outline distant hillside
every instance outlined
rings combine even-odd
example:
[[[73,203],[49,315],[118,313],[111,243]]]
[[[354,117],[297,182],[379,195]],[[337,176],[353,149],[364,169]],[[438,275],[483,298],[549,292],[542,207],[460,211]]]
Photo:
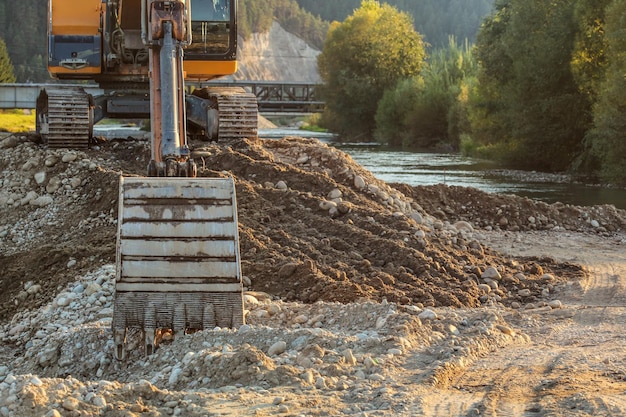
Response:
[[[321,81],[317,68],[317,55],[321,52],[310,46],[301,38],[285,30],[278,22],[274,21],[269,31],[263,34],[255,33],[244,40],[240,40],[238,73],[232,78],[238,79],[295,82],[311,82],[316,83]]]
[[[492,12],[494,0],[386,0],[382,1],[410,14],[414,20],[416,30],[423,35],[426,41],[434,47],[447,47],[449,36],[453,36],[459,41],[466,39],[473,43],[483,18]],[[342,21],[360,6],[362,0],[295,0],[302,8],[327,21]]]

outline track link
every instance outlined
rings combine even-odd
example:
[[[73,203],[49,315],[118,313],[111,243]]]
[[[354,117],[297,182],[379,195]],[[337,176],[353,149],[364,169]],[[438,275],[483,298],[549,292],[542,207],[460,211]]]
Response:
[[[40,131],[49,148],[68,148],[73,149],[88,148],[93,130],[93,119],[89,94],[81,88],[64,88],[62,89],[49,89],[42,91],[38,100],[38,123]]]
[[[258,134],[258,107],[257,100],[255,95],[247,92],[241,87],[208,87],[199,90],[195,90],[193,94],[199,97],[210,100],[217,109],[218,113],[218,141],[224,141],[246,138],[256,138]]]

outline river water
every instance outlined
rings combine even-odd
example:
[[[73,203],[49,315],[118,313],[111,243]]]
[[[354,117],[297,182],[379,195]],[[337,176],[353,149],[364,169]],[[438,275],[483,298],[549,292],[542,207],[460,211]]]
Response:
[[[341,144],[333,142],[333,135],[292,129],[269,129],[258,131],[261,138],[281,138],[287,136],[296,136],[317,138],[348,153],[358,163],[371,172],[378,178],[389,183],[405,183],[411,185],[426,185],[443,184],[476,188],[487,192],[513,194],[527,197],[551,203],[559,201],[563,203],[584,206],[600,204],[612,204],[619,208],[626,209],[626,190],[606,188],[559,182],[541,181],[536,180],[537,175],[510,175],[512,171],[503,171],[496,165],[487,161],[469,158],[454,154],[418,153],[389,148],[375,144]],[[115,137],[136,136],[141,134],[136,127],[110,126],[97,126],[95,134]]]
[[[550,203],[558,202],[582,206],[602,204],[612,204],[619,208],[626,209],[626,190],[555,181],[552,176],[544,176],[540,174],[506,170],[495,164],[487,161],[465,157],[454,154],[419,153],[390,148],[376,144],[342,144],[333,142],[333,136],[305,131],[286,129],[273,129],[260,132],[260,136],[278,138],[290,135],[295,136],[315,137],[348,153],[353,159],[380,179],[389,183],[405,183],[411,185],[426,185],[443,184],[476,188],[491,193],[502,193],[519,195]]]
[[[370,171],[378,178],[387,182],[405,183],[411,185],[423,185],[444,184],[477,188],[486,192],[514,194],[552,203],[559,201],[563,203],[584,206],[600,204],[612,204],[619,208],[626,208],[626,190],[583,185],[564,182],[552,182],[551,177],[539,174],[505,170],[495,164],[485,161],[452,154],[418,153],[391,149],[373,145],[343,145],[337,144],[336,147],[351,155],[354,160]]]

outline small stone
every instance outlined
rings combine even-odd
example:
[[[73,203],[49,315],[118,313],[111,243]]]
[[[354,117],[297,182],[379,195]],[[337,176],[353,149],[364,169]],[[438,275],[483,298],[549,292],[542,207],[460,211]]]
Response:
[[[273,405],[277,405],[281,404],[285,401],[285,397],[275,397],[272,402]]]
[[[365,358],[363,362],[366,367],[367,368],[371,368],[375,366],[376,366],[376,364],[375,360],[368,356],[368,357]]]
[[[243,334],[251,331],[252,329],[252,327],[251,326],[247,324],[242,324],[237,330],[237,331],[239,334]]]
[[[30,295],[38,293],[41,289],[41,285],[37,284],[31,286],[25,291]]]
[[[360,176],[359,175],[355,175],[354,180],[354,185],[356,188],[360,190],[365,188],[366,184],[364,179]]]
[[[465,221],[457,221],[453,226],[459,231],[463,231],[472,232],[474,229],[472,225],[469,222]]]
[[[326,384],[324,377],[320,376],[316,379],[315,383],[315,387],[318,389],[323,389],[327,387]]]
[[[44,207],[49,205],[53,203],[53,201],[54,201],[52,197],[48,195],[43,195],[45,196],[40,196],[36,198],[29,201],[29,204],[39,207]]]
[[[106,406],[107,404],[106,400],[103,396],[97,395],[93,397],[92,402],[94,405],[101,408]]]
[[[71,268],[76,265],[77,261],[74,259],[70,259],[67,264],[67,268]]]
[[[62,404],[62,406],[65,410],[70,411],[74,411],[78,408],[79,404],[79,402],[76,398],[70,397],[66,398],[65,398]]]
[[[255,297],[252,295],[248,294],[244,294],[244,302],[246,306],[254,306],[259,305],[259,300]]]
[[[272,303],[267,307],[267,311],[270,315],[274,315],[279,314],[282,310],[282,309],[279,304]]]
[[[486,284],[479,284],[477,288],[485,293],[490,293],[492,289],[490,285]]]
[[[324,200],[319,203],[319,205],[320,209],[325,210],[329,210],[333,208],[337,209],[337,203],[330,201]]]
[[[458,329],[455,325],[451,324],[448,325],[448,330],[451,334],[455,335],[459,335],[460,333]]]
[[[172,370],[168,381],[170,385],[175,385],[179,380],[183,372],[183,369],[179,367],[174,367]]]
[[[500,280],[501,276],[499,272],[495,267],[491,266],[490,266],[481,274],[481,278],[484,279],[489,279]]]
[[[523,289],[518,291],[518,295],[522,297],[527,297],[531,295],[532,294],[530,289]]]
[[[301,324],[302,324],[306,323],[309,319],[307,315],[302,314],[297,316],[294,319],[294,323]]]
[[[301,376],[302,380],[308,384],[312,385],[315,381],[315,379],[311,370],[306,370]]]
[[[283,190],[283,191],[288,189],[287,183],[281,180],[276,183],[275,188],[279,190]]]
[[[16,147],[18,144],[18,138],[14,136],[9,136],[1,142],[0,143],[0,149],[8,149]]]
[[[553,300],[549,302],[548,305],[551,309],[561,309],[563,306],[561,301],[559,300]]]
[[[513,331],[510,327],[502,325],[497,325],[496,328],[503,333],[512,336],[516,335],[515,334],[514,329]]]
[[[35,173],[34,178],[36,183],[39,185],[43,184],[45,182],[46,178],[47,175],[45,171],[42,171]]]
[[[352,366],[356,365],[357,361],[357,359],[355,358],[351,349],[347,349],[344,353],[343,355],[344,361],[346,364],[347,365]]]
[[[342,193],[339,189],[335,188],[328,193],[327,198],[330,200],[334,200],[340,198],[342,198]]]
[[[438,318],[437,314],[433,311],[427,308],[418,315],[418,319],[419,318],[422,320],[434,320]]]
[[[78,157],[76,153],[70,152],[66,153],[62,156],[62,161],[65,163],[67,163],[75,161],[77,158]]]
[[[279,341],[275,343],[268,349],[268,356],[274,356],[282,354],[286,349],[287,345],[285,341]]]

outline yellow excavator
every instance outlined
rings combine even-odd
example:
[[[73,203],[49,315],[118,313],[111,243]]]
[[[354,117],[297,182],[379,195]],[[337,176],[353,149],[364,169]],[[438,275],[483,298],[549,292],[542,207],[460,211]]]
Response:
[[[236,327],[244,323],[235,187],[232,178],[196,178],[197,171],[188,143],[190,138],[210,141],[257,137],[257,97],[239,88],[215,86],[191,89],[212,79],[235,73],[237,66],[237,13],[235,0],[48,0],[48,70],[53,77],[74,82],[42,89],[37,100],[36,112],[37,130],[49,148],[88,148],[93,140],[93,125],[104,118],[130,119],[149,118],[151,129],[151,158],[146,177],[120,177],[120,184],[114,309],[112,325],[116,357],[121,360],[127,356],[126,338],[129,328],[143,331],[145,354],[151,354],[157,346],[160,332],[164,330],[179,334],[189,331],[219,327]],[[98,83],[100,94],[90,94],[75,84],[78,80]]]

